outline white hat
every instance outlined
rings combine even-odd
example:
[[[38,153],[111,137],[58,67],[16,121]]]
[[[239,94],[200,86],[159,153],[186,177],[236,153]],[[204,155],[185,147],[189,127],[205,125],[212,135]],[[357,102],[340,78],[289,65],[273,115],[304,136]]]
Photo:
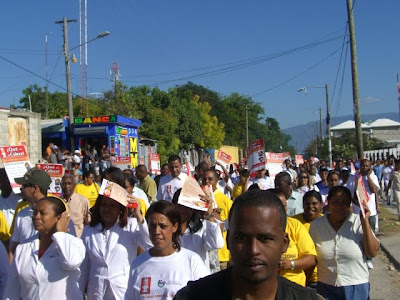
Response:
[[[75,150],[74,153],[80,154],[80,150]]]

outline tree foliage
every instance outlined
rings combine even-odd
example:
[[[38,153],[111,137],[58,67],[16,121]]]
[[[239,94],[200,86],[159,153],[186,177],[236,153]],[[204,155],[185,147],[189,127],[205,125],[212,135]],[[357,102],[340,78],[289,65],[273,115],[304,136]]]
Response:
[[[115,88],[105,91],[102,99],[92,99],[87,100],[73,97],[74,116],[86,116],[88,110],[88,115],[106,115],[117,114],[141,120],[142,124],[140,131],[141,136],[157,140],[159,153],[164,158],[176,153],[181,149],[188,149],[194,146],[200,148],[219,148],[224,144],[245,148],[247,143],[246,124],[246,108],[248,117],[248,138],[249,142],[259,139],[265,139],[266,151],[276,152],[289,151],[293,154],[295,149],[287,144],[291,138],[282,132],[276,119],[265,117],[264,110],[260,103],[254,102],[250,97],[236,93],[225,96],[207,88],[190,82],[184,85],[171,88],[165,92],[157,87],[141,86],[128,86],[117,80]],[[45,118],[45,90],[35,84],[23,90],[24,96],[20,101],[21,107],[29,108],[28,96],[31,95],[32,111],[41,113]],[[67,94],[56,92],[48,94],[49,100],[49,118],[59,118],[68,115]]]
[[[339,137],[332,137],[332,154],[333,160],[341,157],[350,159],[357,159],[357,155],[355,131],[346,131]],[[319,141],[314,138],[307,147],[306,152],[308,155],[315,154],[317,148],[318,157],[327,160],[329,159],[328,139],[326,137],[323,141]],[[364,151],[384,148],[385,142],[376,138],[374,138],[367,134],[363,134],[363,141]]]

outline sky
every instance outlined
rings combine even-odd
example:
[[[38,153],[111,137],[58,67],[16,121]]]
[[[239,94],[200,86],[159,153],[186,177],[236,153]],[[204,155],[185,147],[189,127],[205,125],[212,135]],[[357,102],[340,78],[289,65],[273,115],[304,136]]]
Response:
[[[319,119],[319,107],[326,115],[325,92],[324,88],[312,88],[328,84],[331,109],[331,117],[353,114],[353,105],[349,39],[346,33],[347,11],[346,0],[312,0],[292,1],[186,0],[117,0],[87,0],[88,41],[101,32],[109,31],[111,35],[88,43],[88,91],[93,95],[111,89],[110,70],[114,62],[118,63],[121,83],[131,86],[143,85],[156,86],[163,90],[191,81],[227,96],[235,92],[250,97],[264,108],[266,117],[276,118],[283,129]],[[45,87],[45,35],[48,34],[47,66],[50,92],[58,91],[65,92],[66,82],[62,49],[63,41],[61,25],[54,23],[65,17],[78,20],[68,25],[69,49],[79,46],[79,0],[4,1],[0,13],[0,106],[18,105],[24,89],[34,83]],[[400,0],[354,0],[354,9],[360,96],[362,114],[398,111],[396,76],[399,71],[399,58],[400,40],[398,32],[398,13],[400,9]],[[79,63],[71,64],[72,92],[79,95]],[[297,91],[304,86],[308,87],[306,93]],[[79,48],[72,52],[79,59]]]

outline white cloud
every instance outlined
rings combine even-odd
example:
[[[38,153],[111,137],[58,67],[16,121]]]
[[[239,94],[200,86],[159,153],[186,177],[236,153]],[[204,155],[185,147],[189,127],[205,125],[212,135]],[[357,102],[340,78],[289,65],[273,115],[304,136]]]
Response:
[[[374,97],[370,96],[367,97],[362,99],[361,98],[361,102],[367,104],[369,104],[381,102],[381,99],[379,98]]]

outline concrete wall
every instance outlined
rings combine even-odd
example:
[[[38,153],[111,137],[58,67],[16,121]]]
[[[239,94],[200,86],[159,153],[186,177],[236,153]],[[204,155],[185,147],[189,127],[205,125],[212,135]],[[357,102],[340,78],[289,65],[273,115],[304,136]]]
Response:
[[[41,127],[40,123],[41,115],[38,113],[33,113],[24,111],[14,110],[0,110],[0,146],[16,146],[14,145],[9,145],[9,126],[8,119],[14,117],[22,118],[26,120],[26,146],[30,161],[33,164],[37,163],[42,157]],[[1,160],[0,161],[0,167],[3,167]]]
[[[376,128],[372,130],[372,136],[378,139],[385,141],[399,141],[400,139],[400,128],[396,128],[390,127],[392,128],[388,128],[382,127],[384,128]]]

